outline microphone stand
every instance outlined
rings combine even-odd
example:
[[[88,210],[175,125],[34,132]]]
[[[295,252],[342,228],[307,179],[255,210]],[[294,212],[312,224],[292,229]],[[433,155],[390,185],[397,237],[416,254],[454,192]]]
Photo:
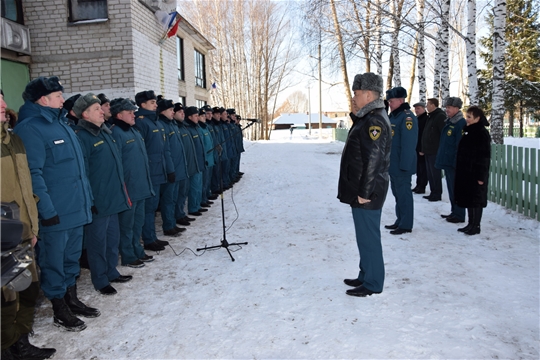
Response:
[[[224,202],[223,179],[221,164],[222,145],[236,134],[232,134],[226,139],[224,139],[222,143],[218,144],[213,148],[207,151],[207,153],[212,153],[210,152],[218,150],[218,160],[219,158],[218,167],[218,172],[220,175],[220,191],[221,205],[222,219],[223,237],[221,241],[220,245],[210,246],[206,246],[206,244],[204,248],[196,248],[197,251],[214,249],[219,248],[225,248],[227,251],[233,263],[235,260],[230,251],[228,246],[239,245],[247,245],[249,242],[235,243],[229,243],[226,238],[226,228],[225,219]],[[257,122],[252,122],[240,130],[243,131]]]

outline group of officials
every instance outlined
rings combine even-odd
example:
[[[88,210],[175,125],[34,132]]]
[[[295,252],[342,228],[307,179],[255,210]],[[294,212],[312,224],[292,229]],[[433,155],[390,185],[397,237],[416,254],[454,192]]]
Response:
[[[465,206],[469,211],[469,225],[457,230],[469,235],[479,234],[482,210],[487,204],[486,185],[489,172],[489,135],[485,129],[488,123],[482,111],[473,105],[467,112],[467,122],[461,112],[462,100],[456,97],[445,98],[446,115],[438,106],[438,99],[428,99],[426,115],[426,104],[421,102],[413,105],[415,114],[406,100],[407,92],[403,87],[395,87],[386,91],[386,105],[381,96],[383,92],[383,78],[373,73],[356,74],[352,88],[354,93],[353,102],[354,109],[350,115],[353,122],[342,155],[338,188],[338,200],[351,206],[360,258],[358,277],[344,280],[345,284],[354,288],[347,291],[348,295],[363,297],[382,292],[385,274],[380,232],[381,211],[387,194],[389,183],[396,202],[395,209],[396,221],[384,227],[394,236],[412,232],[414,215],[413,193],[423,194],[429,181],[431,193],[423,197],[430,201],[440,201],[442,192],[441,176],[444,169],[451,206],[451,213],[440,215],[449,223],[465,223]],[[466,160],[457,161],[460,141],[463,135],[474,134],[482,139],[478,151],[469,151],[474,141],[462,142],[469,144],[467,150],[461,149],[459,153]],[[455,183],[463,184],[456,202]],[[412,176],[417,173],[416,187],[411,189]],[[462,169],[456,181],[456,168]]]
[[[155,225],[156,211],[161,212],[163,235],[178,237],[190,224],[205,212],[222,192],[232,187],[244,175],[239,171],[240,155],[244,151],[239,117],[234,110],[206,105],[202,108],[184,106],[159,96],[150,90],[137,93],[134,101],[127,98],[108,99],[104,94],[77,94],[64,101],[62,85],[57,77],[38,77],[27,85],[23,94],[24,104],[20,109],[17,125],[10,130],[5,113],[6,105],[2,97],[2,202],[16,202],[19,207],[24,228],[23,240],[35,246],[37,262],[41,271],[40,286],[33,263],[33,284],[26,290],[16,294],[2,288],[2,359],[46,359],[54,354],[55,349],[41,349],[29,344],[28,335],[32,330],[34,308],[40,287],[53,306],[54,324],[70,331],[83,331],[87,325],[77,316],[96,317],[100,315],[99,310],[85,305],[78,299],[76,280],[80,272],[79,261],[88,263],[94,288],[104,295],[115,295],[117,290],[111,284],[129,282],[133,277],[121,275],[117,269],[119,255],[123,266],[139,268],[155,259],[145,251],[162,251],[170,243],[157,237]]]

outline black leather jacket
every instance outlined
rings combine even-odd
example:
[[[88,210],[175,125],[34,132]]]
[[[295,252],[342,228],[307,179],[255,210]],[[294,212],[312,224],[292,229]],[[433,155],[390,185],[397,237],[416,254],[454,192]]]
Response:
[[[360,207],[365,209],[376,210],[382,208],[388,191],[389,179],[388,171],[390,163],[390,156],[392,136],[390,123],[384,108],[377,108],[360,117],[350,113],[353,123],[343,150],[340,169],[340,176],[338,186],[338,199],[342,202],[348,204],[352,207]],[[358,196],[372,201],[362,205],[358,204]]]

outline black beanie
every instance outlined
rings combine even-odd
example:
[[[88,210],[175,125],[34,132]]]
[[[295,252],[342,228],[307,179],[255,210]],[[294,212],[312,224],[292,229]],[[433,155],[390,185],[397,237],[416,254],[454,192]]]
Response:
[[[75,102],[81,95],[82,94],[77,94],[75,95],[74,95],[69,98],[64,102],[63,107],[65,109],[69,112],[73,107]]]
[[[157,103],[157,112],[158,114],[165,110],[169,109],[170,108],[174,108],[174,105],[172,100],[161,98]]]
[[[39,77],[31,81],[27,84],[22,96],[25,101],[35,102],[43,96],[59,91],[63,91],[64,89],[57,76],[48,77]]]
[[[97,95],[97,96],[101,103],[101,105],[104,105],[106,103],[110,103],[110,101],[104,93],[101,93]]]
[[[174,106],[174,111],[175,113],[181,110],[184,110],[184,108],[182,104],[178,102],[179,103],[175,103]]]
[[[143,91],[136,94],[135,97],[136,104],[140,107],[142,103],[146,102],[150,100],[156,100],[157,98],[153,90],[146,90],[148,91]]]
[[[192,107],[187,107],[185,110],[185,116],[188,117],[195,114],[198,114],[198,108],[194,106],[190,106]]]

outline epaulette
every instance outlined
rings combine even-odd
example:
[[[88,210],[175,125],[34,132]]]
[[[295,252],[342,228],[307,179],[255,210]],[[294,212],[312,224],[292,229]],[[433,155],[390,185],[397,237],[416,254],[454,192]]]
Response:
[[[145,118],[143,117],[145,116],[141,115],[137,117],[140,119]]]

